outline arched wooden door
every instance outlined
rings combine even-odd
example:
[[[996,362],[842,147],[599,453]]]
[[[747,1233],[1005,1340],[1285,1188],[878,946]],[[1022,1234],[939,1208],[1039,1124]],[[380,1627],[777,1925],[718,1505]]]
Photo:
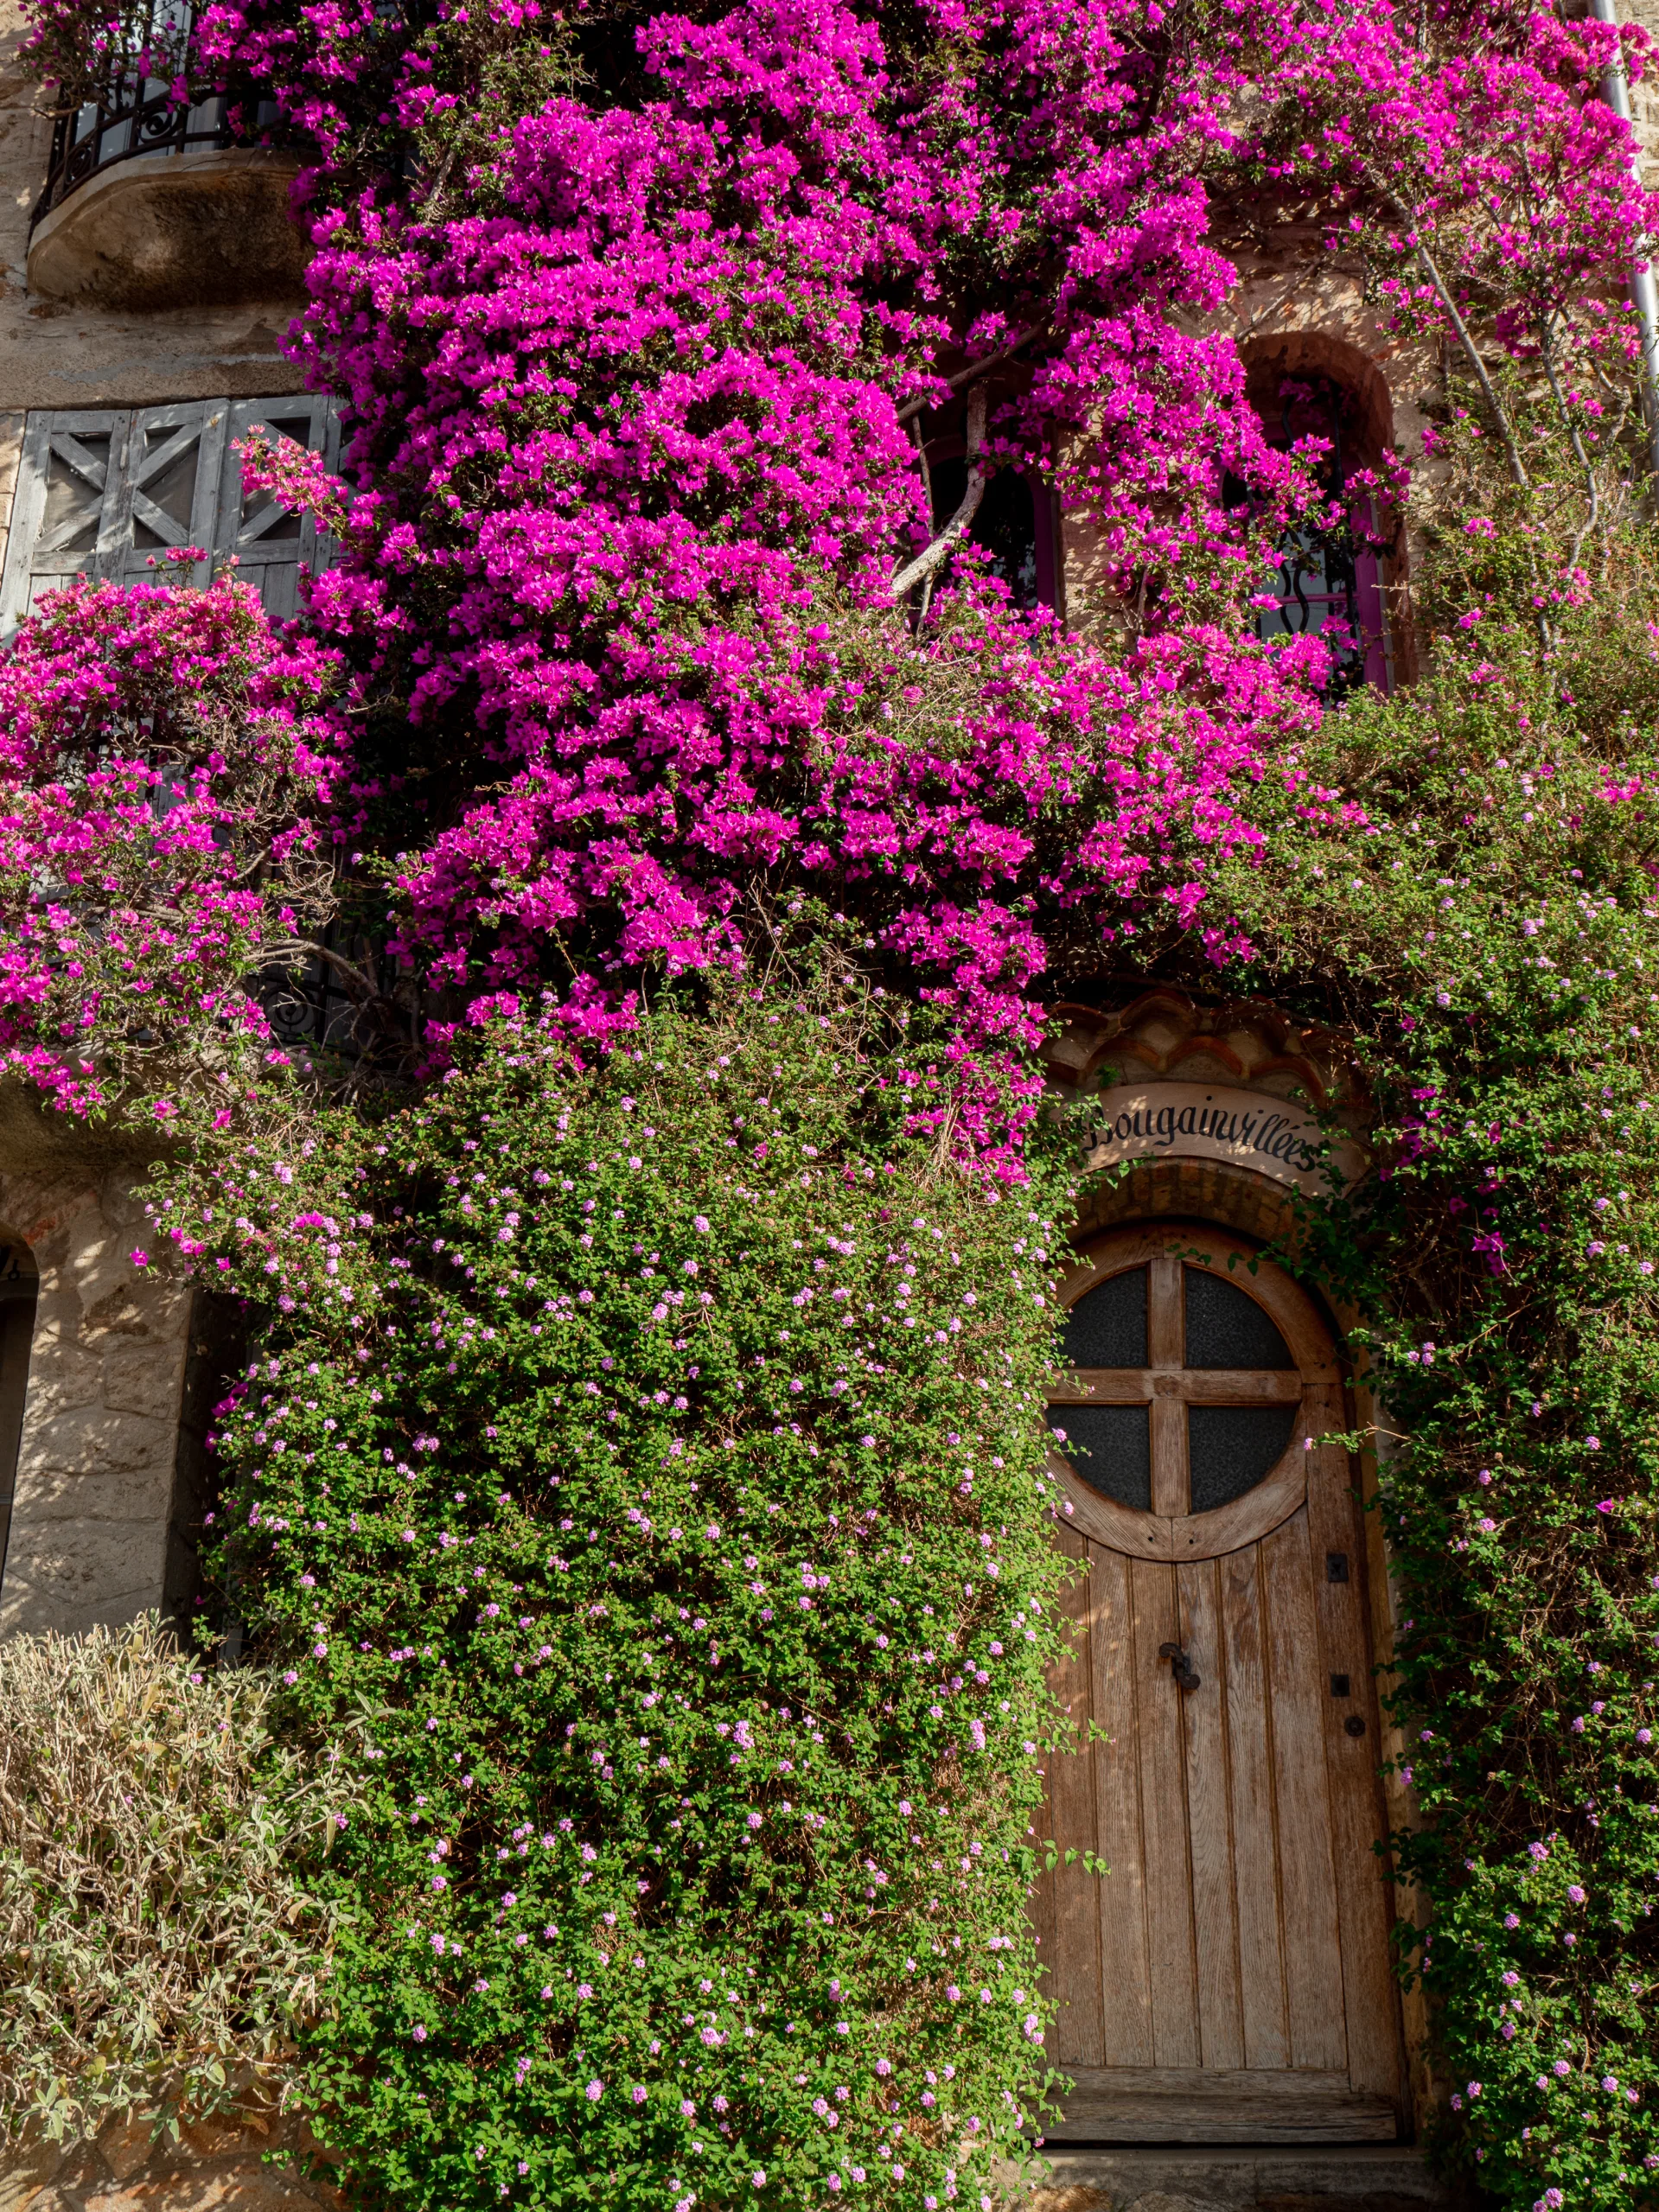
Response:
[[[1050,1833],[1061,1846],[1099,1853],[1109,1873],[1062,1865],[1040,1883],[1035,1905],[1057,2018],[1050,2053],[1075,2084],[1056,2140],[1248,2142],[1394,2140],[1402,2108],[1400,2008],[1388,1958],[1389,1895],[1374,1845],[1382,1833],[1378,1719],[1367,1627],[1363,1532],[1347,1453],[1315,1439],[1348,1427],[1336,1348],[1314,1305],[1289,1277],[1222,1230],[1183,1226],[1126,1228],[1100,1240],[1066,1282],[1066,1355],[1075,1374],[1050,1408],[1068,1511],[1058,1540],[1087,1567],[1069,1598],[1081,1632],[1061,1686],[1076,1724],[1092,1720],[1105,1736],[1050,1763]]]

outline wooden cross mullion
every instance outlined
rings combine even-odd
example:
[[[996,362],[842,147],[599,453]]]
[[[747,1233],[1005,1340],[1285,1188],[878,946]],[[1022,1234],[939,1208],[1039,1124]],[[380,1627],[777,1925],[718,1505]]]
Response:
[[[1181,1398],[1188,1404],[1228,1405],[1299,1404],[1305,1391],[1303,1379],[1296,1369],[1254,1370],[1192,1369],[1178,1369]],[[1081,1367],[1075,1370],[1078,1387],[1059,1385],[1050,1391],[1050,1401],[1056,1404],[1134,1404],[1150,1401],[1158,1395],[1158,1378],[1151,1368],[1113,1369]]]
[[[1150,1408],[1151,1498],[1152,1513],[1164,1517],[1184,1516],[1190,1509],[1188,1427],[1179,1374],[1184,1361],[1184,1323],[1181,1265],[1172,1255],[1164,1253],[1152,1259],[1148,1269],[1148,1352],[1152,1371],[1152,1394]]]
[[[1184,1292],[1182,1262],[1168,1253],[1152,1259],[1148,1266],[1147,1367],[1126,1369],[1078,1368],[1074,1386],[1063,1386],[1050,1393],[1051,1405],[1145,1405],[1148,1408],[1151,1463],[1151,1511],[1167,1519],[1184,1518],[1191,1511],[1188,1408],[1190,1405],[1295,1405],[1305,1396],[1305,1380],[1298,1369],[1228,1370],[1189,1368],[1185,1364]]]

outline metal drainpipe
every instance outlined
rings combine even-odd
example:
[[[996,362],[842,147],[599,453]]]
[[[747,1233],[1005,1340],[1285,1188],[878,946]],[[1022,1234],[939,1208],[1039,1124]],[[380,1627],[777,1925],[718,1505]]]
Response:
[[[1659,479],[1659,293],[1649,263],[1645,258],[1634,265],[1630,289],[1640,326],[1643,365],[1642,392],[1649,440],[1649,456],[1656,479]],[[1633,119],[1623,61],[1616,61],[1602,75],[1602,96],[1608,105],[1630,127]],[[1596,21],[1617,29],[1618,22],[1613,0],[1591,0],[1592,11]],[[1633,178],[1639,183],[1639,156],[1633,137],[1630,162]]]

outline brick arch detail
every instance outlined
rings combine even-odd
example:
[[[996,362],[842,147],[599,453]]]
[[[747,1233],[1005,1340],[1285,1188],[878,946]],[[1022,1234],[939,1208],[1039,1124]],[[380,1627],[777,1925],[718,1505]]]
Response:
[[[1351,341],[1324,328],[1313,327],[1268,332],[1253,332],[1239,342],[1250,401],[1271,424],[1273,419],[1279,381],[1286,377],[1324,377],[1350,394],[1358,414],[1362,465],[1375,465],[1383,449],[1396,449],[1394,393],[1376,361]]]
[[[1097,1177],[1084,1187],[1073,1229],[1073,1240],[1081,1244],[1107,1228],[1140,1221],[1190,1219],[1228,1227],[1258,1243],[1292,1248],[1298,1219],[1292,1192],[1273,1180],[1225,1162],[1173,1158],[1134,1163],[1109,1182]]]
[[[1063,1000],[1046,1010],[1064,1027],[1043,1049],[1050,1084],[1062,1096],[1076,1097],[1100,1087],[1107,1077],[1222,1082],[1284,1100],[1299,1100],[1318,1111],[1334,1106],[1358,1135],[1371,1116],[1350,1044],[1337,1032],[1296,1022],[1269,1002],[1225,998],[1208,1001],[1175,985],[1158,984],[1129,988],[1116,1005]]]

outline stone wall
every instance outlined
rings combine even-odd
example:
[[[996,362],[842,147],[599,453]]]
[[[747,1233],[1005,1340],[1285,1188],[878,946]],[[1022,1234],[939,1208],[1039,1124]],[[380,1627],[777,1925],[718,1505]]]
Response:
[[[1630,86],[1633,122],[1642,152],[1642,179],[1649,189],[1659,187],[1659,71],[1644,83]],[[1616,0],[1616,13],[1620,22],[1635,23],[1643,29],[1659,43],[1659,0]]]
[[[111,2124],[93,2145],[66,2153],[46,2147],[0,2158],[0,2212],[336,2212],[341,2200],[336,2189],[279,2155],[309,2146],[303,2130],[274,2116],[244,2120],[239,2126],[205,2122],[184,2127],[177,2141],[155,2141],[149,2121]]]
[[[137,1161],[100,1157],[86,1139],[62,1137],[13,1093],[0,1115],[0,1225],[31,1249],[40,1276],[10,1540],[0,1591],[0,1635],[48,1629],[72,1632],[125,1620],[150,1606],[182,1610],[191,1602],[192,1444],[203,1412],[182,1432],[180,1425],[189,1367],[194,1292],[153,1249],[133,1187]]]
[[[32,1247],[41,1279],[11,1527],[0,1593],[0,1635],[119,1622],[150,1606],[185,1613],[195,1598],[192,1526],[198,1520],[211,1356],[190,1365],[193,1294],[163,1264],[138,1268],[130,1254],[149,1246],[132,1185],[144,1162],[57,1138],[10,1094],[0,1105],[0,1225]],[[19,0],[0,0],[0,561],[3,561],[28,411],[131,406],[195,398],[275,396],[300,390],[303,377],[278,352],[295,303],[294,257],[262,257],[271,296],[234,307],[126,313],[30,296],[25,280],[31,217],[45,182],[52,131],[47,100],[19,59],[24,28]]]
[[[0,0],[0,449],[3,449],[13,410],[126,405],[221,395],[255,397],[299,390],[300,374],[280,357],[278,347],[293,303],[293,284],[267,301],[234,308],[121,315],[28,296],[24,274],[31,214],[44,184],[52,133],[45,100],[18,58],[24,30],[18,0]]]

